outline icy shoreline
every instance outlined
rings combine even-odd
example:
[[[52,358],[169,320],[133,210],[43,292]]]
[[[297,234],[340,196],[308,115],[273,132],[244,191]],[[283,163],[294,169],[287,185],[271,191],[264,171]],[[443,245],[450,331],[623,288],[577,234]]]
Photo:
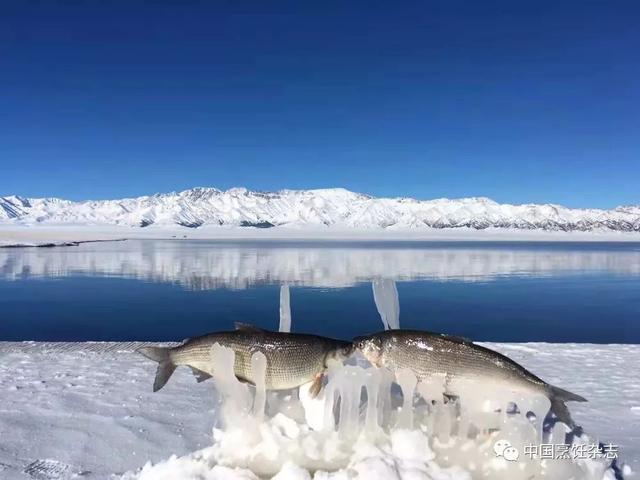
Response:
[[[309,241],[494,241],[559,242],[640,242],[640,232],[616,232],[612,231],[572,232],[487,228],[482,230],[468,228],[382,229],[350,229],[327,227],[276,227],[267,229],[218,226],[203,226],[199,228],[191,228],[175,226],[150,226],[145,228],[124,226],[84,225],[63,224],[27,225],[0,223],[0,247],[75,246],[79,243],[113,241],[131,239],[165,240],[170,239],[190,239],[232,241],[286,240]]]
[[[155,366],[133,352],[141,343],[70,343],[0,342],[0,445],[0,470],[2,478],[8,480],[29,478],[23,471],[60,470],[61,475],[39,478],[67,478],[82,471],[87,478],[108,478],[141,468],[148,461],[158,463],[173,455],[183,456],[211,445],[211,430],[215,422],[216,395],[210,383],[196,384],[188,369],[178,369],[168,386],[156,394],[150,393]],[[640,364],[640,345],[530,344],[486,344],[492,348],[507,354],[547,380],[585,395],[590,403],[570,405],[575,420],[600,442],[620,444],[620,457],[635,471],[640,470],[640,375],[628,367]]]

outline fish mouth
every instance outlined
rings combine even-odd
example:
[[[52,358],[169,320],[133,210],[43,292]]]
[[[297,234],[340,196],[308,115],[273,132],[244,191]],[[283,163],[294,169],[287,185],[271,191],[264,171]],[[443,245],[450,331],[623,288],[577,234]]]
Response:
[[[340,357],[344,360],[348,359],[356,350],[355,345],[351,342],[342,342],[342,346],[341,344],[336,350],[337,355]]]
[[[360,352],[373,366],[380,367],[382,362],[381,347],[380,342],[371,337],[362,336],[354,338],[353,343],[354,349]]]
[[[349,343],[349,344],[343,347],[342,350],[342,355],[346,357],[348,357],[352,355],[356,350],[356,347],[351,343]]]
[[[335,345],[326,352],[325,362],[335,363],[336,362],[341,364],[347,360],[351,356],[355,350],[352,343],[348,342],[341,342],[337,345]],[[328,366],[328,363],[325,364]]]

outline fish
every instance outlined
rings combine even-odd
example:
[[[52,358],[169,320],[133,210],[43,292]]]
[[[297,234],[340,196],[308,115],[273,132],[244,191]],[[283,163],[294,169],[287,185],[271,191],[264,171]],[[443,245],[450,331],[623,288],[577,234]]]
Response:
[[[576,426],[565,403],[569,401],[586,402],[587,400],[583,397],[547,383],[516,362],[504,355],[460,337],[424,331],[397,329],[354,338],[354,346],[373,366],[386,368],[394,372],[407,368],[414,373],[419,382],[442,377],[446,396],[458,397],[457,389],[467,381],[479,381],[489,385],[503,386],[515,392],[544,395],[551,401],[551,410],[559,420],[574,430]]]
[[[322,388],[324,373],[328,367],[346,359],[354,351],[352,342],[306,334],[275,332],[261,329],[252,325],[236,324],[236,330],[217,332],[185,340],[181,345],[174,347],[144,347],[137,350],[140,354],[158,363],[153,389],[155,393],[164,386],[178,366],[189,366],[199,382],[205,381],[214,375],[216,366],[212,365],[211,350],[215,344],[230,348],[235,352],[234,374],[241,381],[255,385],[251,362],[252,355],[257,352],[262,352],[267,359],[265,384],[268,390],[285,390],[295,388],[312,381],[309,392],[312,397],[316,397]]]

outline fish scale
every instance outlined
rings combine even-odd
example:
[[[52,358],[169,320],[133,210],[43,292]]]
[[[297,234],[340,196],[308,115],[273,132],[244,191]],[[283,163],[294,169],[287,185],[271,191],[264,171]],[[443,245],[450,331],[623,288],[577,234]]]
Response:
[[[313,335],[276,332],[272,332],[250,327],[242,327],[235,331],[214,333],[187,340],[180,346],[169,349],[146,348],[141,350],[143,354],[159,362],[159,377],[162,372],[164,377],[154,388],[158,389],[162,387],[175,367],[181,365],[189,366],[208,375],[214,375],[216,366],[212,364],[211,349],[216,343],[224,347],[231,348],[235,354],[234,373],[239,379],[255,384],[251,363],[252,355],[261,351],[267,359],[265,384],[267,389],[278,390],[293,388],[314,380],[321,373],[325,370],[327,361],[337,356],[346,355],[351,351],[351,343]],[[167,365],[170,371],[168,375],[164,374]]]
[[[443,378],[445,393],[457,395],[459,389],[473,385],[497,386],[527,394],[540,394],[545,396],[551,401],[551,411],[563,422],[573,428],[575,425],[565,404],[566,401],[587,401],[582,397],[547,383],[514,361],[499,353],[460,338],[448,335],[416,330],[390,330],[355,339],[354,344],[372,364],[397,372],[404,369],[411,370],[419,381]]]
[[[383,348],[383,354],[384,362],[396,369],[409,368],[422,380],[439,375],[451,380],[457,377],[472,378],[484,378],[488,376],[495,382],[505,382],[527,388],[544,388],[546,384],[540,379],[510,359],[495,352],[453,336],[423,332],[400,331],[389,333],[390,340]]]

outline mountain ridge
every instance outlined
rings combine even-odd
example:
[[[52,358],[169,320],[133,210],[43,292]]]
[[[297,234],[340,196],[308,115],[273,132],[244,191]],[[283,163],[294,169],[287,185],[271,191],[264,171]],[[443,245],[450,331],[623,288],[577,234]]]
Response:
[[[640,232],[640,206],[627,205],[608,210],[598,209],[574,209],[552,204],[500,204],[486,197],[422,200],[406,197],[388,198],[371,196],[339,188],[304,190],[254,191],[239,187],[223,190],[210,187],[198,187],[190,189],[122,199],[74,201],[57,198],[31,198],[15,195],[0,197],[0,223],[38,224],[59,223],[138,226],[161,225],[180,225],[193,228],[209,225],[267,228],[283,225],[341,227],[351,229],[377,229],[470,228],[479,230],[488,228],[559,231],[611,231]]]

